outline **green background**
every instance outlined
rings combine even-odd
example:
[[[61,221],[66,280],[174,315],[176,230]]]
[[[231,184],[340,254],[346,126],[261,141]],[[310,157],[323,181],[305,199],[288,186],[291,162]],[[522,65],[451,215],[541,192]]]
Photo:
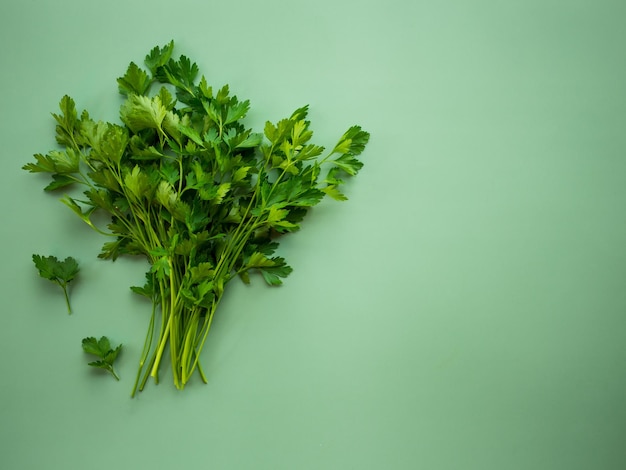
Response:
[[[622,469],[626,468],[626,210],[626,30],[624,1],[547,0],[491,1],[360,0],[168,1],[3,0],[0,9],[0,110],[2,235],[0,342],[0,467],[7,469],[211,468],[216,469]],[[45,180],[20,169],[35,153],[54,149],[54,113],[62,95],[69,94],[96,119],[116,120],[120,99],[115,81],[132,61],[140,62],[152,47],[172,40],[178,51],[194,59],[213,86],[225,84],[253,106],[246,123],[258,130],[307,103],[318,143],[330,146],[350,125],[360,124],[372,134],[362,173],[347,187],[349,202],[318,205],[298,233],[285,239],[279,251],[295,269],[282,288],[231,283],[203,354],[209,385],[194,382],[181,394],[166,380],[129,399],[150,307],[127,289],[143,282],[144,264],[136,260],[101,261],[95,258],[104,239],[89,229],[52,195],[42,192]],[[60,289],[37,277],[30,254],[75,255],[84,269],[72,292],[75,314],[67,316]],[[121,383],[88,368],[79,340],[90,335],[107,335],[125,347],[118,365]]]

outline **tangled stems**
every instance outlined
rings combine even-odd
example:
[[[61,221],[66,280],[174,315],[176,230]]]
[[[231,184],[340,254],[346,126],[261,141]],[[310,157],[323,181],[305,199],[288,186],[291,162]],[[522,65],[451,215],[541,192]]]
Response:
[[[253,235],[255,229],[262,225],[255,217],[246,217],[235,229],[229,243],[224,249],[215,270],[212,282],[216,285],[212,302],[209,307],[189,306],[181,298],[182,273],[190,268],[189,262],[176,255],[168,256],[169,276],[158,280],[158,295],[153,298],[152,312],[134,386],[131,395],[143,390],[150,376],[158,383],[160,366],[166,350],[169,347],[170,359],[174,385],[179,389],[183,389],[193,374],[197,370],[203,382],[208,383],[200,362],[200,355],[209,333],[214,316],[224,292],[225,285],[234,277],[232,273],[235,264],[242,251]],[[161,314],[161,325],[151,357],[148,359],[154,341],[156,318],[159,309]],[[156,230],[146,230],[150,233]],[[153,259],[152,265],[157,261]]]

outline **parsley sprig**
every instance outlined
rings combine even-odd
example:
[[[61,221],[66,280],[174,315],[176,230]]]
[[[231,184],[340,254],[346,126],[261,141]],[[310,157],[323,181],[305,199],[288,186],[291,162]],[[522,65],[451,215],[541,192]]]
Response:
[[[277,286],[292,270],[283,257],[276,255],[279,236],[297,231],[307,212],[326,196],[345,201],[342,184],[361,170],[360,156],[370,136],[358,126],[349,127],[330,151],[312,142],[313,132],[307,119],[308,105],[297,109],[288,118],[266,123],[262,133],[254,132],[242,124],[251,104],[232,95],[227,84],[215,90],[199,72],[199,67],[184,55],[173,59],[174,42],[153,48],[145,59],[145,69],[132,62],[117,82],[120,93],[126,97],[120,109],[121,124],[93,120],[87,111],[78,112],[73,99],[65,95],[60,102],[60,114],[52,114],[56,122],[56,140],[62,149],[35,155],[35,161],[24,166],[27,171],[50,173],[53,179],[45,188],[48,192],[79,184],[85,188],[82,200],[66,195],[61,201],[88,225],[111,239],[103,245],[99,258],[114,260],[123,255],[142,255],[149,263],[145,286],[135,286],[131,290],[152,300],[153,308],[133,391],[142,390],[150,375],[158,382],[160,365],[165,354],[169,350],[174,385],[182,389],[196,370],[206,383],[199,357],[226,286],[236,276],[248,284],[254,272],[260,273],[267,284]],[[96,225],[91,215],[97,210],[107,213],[111,221],[105,229]]]
[[[79,266],[77,261],[73,257],[68,257],[61,261],[55,256],[44,256],[33,254],[32,259],[41,277],[49,280],[60,286],[63,290],[68,311],[68,315],[72,313],[68,290],[70,282],[74,280],[79,271]]]
[[[114,348],[111,347],[110,341],[107,336],[103,336],[98,340],[94,337],[87,337],[82,340],[82,347],[85,353],[91,354],[97,356],[100,360],[89,362],[88,365],[90,366],[106,370],[110,373],[119,381],[119,377],[115,371],[113,365],[119,354],[122,348],[121,344]]]

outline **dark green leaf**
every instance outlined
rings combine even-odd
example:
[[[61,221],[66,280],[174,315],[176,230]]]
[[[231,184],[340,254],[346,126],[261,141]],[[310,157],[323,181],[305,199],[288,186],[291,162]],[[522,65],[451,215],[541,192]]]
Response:
[[[70,177],[66,175],[56,174],[52,174],[53,181],[47,185],[44,189],[46,191],[53,191],[62,188],[67,187],[75,183],[76,181],[75,179]]]
[[[106,353],[106,351],[102,351],[99,344],[98,340],[94,337],[87,337],[82,340],[82,347],[85,352],[99,357],[103,357]]]
[[[271,258],[275,262],[275,266],[259,268],[265,280],[268,285],[276,286],[282,284],[282,279],[288,276],[292,272],[292,268],[285,263],[284,259],[279,257]]]
[[[54,256],[43,256],[35,254],[32,257],[35,265],[38,270],[41,277],[55,281],[69,282],[73,280],[79,271],[79,266],[76,260],[72,257],[68,257],[64,260],[60,261]]]
[[[87,337],[82,340],[82,347],[84,352],[97,356],[100,360],[89,362],[88,365],[94,367],[104,369],[108,371],[118,380],[120,379],[115,372],[113,366],[113,364],[122,348],[121,344],[114,349],[111,348],[110,340],[106,336],[102,336],[98,341],[95,337]]]
[[[156,292],[154,282],[154,276],[147,272],[145,276],[146,278],[146,283],[141,287],[135,286],[131,286],[131,290],[135,293],[146,297],[150,299],[154,298]]]

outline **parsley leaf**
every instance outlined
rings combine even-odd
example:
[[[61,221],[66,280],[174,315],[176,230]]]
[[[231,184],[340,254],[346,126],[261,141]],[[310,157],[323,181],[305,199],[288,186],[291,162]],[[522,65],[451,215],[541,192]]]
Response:
[[[262,275],[267,284],[274,286],[282,284],[281,278],[285,278],[292,272],[292,268],[286,264],[284,258],[278,257],[269,258],[260,252],[254,252],[250,257],[244,269],[246,270],[255,269],[259,271]]]
[[[75,147],[75,134],[77,130],[78,122],[78,118],[74,100],[66,94],[61,100],[59,107],[61,111],[61,114],[52,114],[57,123],[56,130],[56,139],[59,144],[68,146]]]
[[[62,289],[64,293],[68,311],[71,315],[71,309],[68,291],[68,285],[75,277],[79,271],[79,267],[77,261],[71,257],[67,257],[64,261],[60,261],[54,256],[44,256],[33,254],[32,259],[41,277],[49,280],[59,285]]]
[[[161,48],[162,47],[155,46],[146,57],[144,62],[148,68],[149,68],[153,75],[157,73],[158,69],[166,64],[169,60],[173,51],[174,45],[174,41],[170,41],[168,44]]]
[[[140,68],[133,62],[131,62],[125,75],[117,79],[120,93],[128,95],[129,94],[133,94],[144,95],[148,90],[152,82],[152,81],[146,72]]]
[[[113,365],[121,350],[122,346],[120,343],[114,350],[111,346],[110,341],[106,336],[102,336],[98,341],[95,337],[87,337],[82,340],[82,347],[85,353],[97,356],[100,360],[87,363],[90,366],[103,369],[109,371],[119,382],[119,377],[115,371]]]

